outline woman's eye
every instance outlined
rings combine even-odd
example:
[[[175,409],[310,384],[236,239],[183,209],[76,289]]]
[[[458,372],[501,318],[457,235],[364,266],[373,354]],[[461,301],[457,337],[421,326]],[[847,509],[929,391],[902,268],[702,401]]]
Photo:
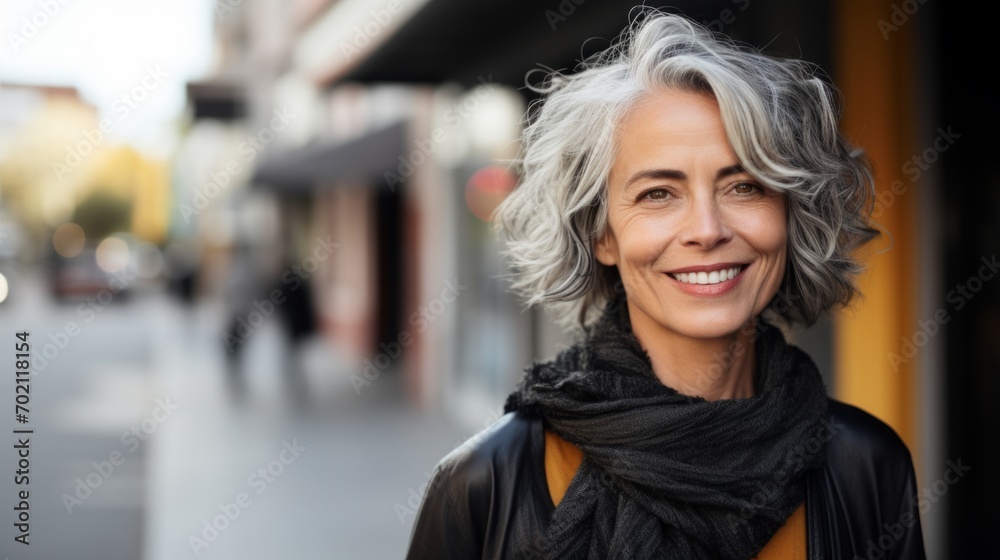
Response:
[[[653,200],[664,200],[668,198],[670,194],[664,189],[652,189],[646,192],[639,198],[643,198]]]
[[[753,194],[761,189],[758,185],[751,183],[741,183],[734,186],[734,191],[737,194],[744,195]]]

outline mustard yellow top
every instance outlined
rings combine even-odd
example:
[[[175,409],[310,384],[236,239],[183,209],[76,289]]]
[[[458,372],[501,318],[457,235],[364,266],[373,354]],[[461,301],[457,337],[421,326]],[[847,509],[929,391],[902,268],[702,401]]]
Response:
[[[551,499],[554,504],[559,504],[584,457],[579,448],[563,439],[553,431],[545,429],[545,447],[544,460],[546,479]],[[792,514],[761,551],[755,560],[806,560],[807,546],[805,510],[804,502]]]

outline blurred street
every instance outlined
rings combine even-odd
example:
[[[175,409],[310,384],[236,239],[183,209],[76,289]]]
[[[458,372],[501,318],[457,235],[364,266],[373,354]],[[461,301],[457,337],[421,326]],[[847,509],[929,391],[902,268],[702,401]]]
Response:
[[[0,310],[7,338],[20,329],[30,330],[34,352],[40,352],[72,320],[82,327],[31,381],[31,513],[30,548],[13,549],[12,476],[3,477],[2,552],[11,558],[148,559],[207,558],[402,558],[413,522],[411,490],[419,494],[435,462],[468,435],[438,416],[419,415],[403,402],[395,373],[387,370],[358,396],[348,378],[350,367],[317,339],[303,349],[309,403],[299,403],[284,384],[280,330],[263,326],[246,350],[246,395],[239,401],[227,392],[218,311],[204,306],[191,310],[153,289],[107,306],[87,325],[74,306],[50,302],[38,277],[11,275],[12,298]],[[10,377],[3,394],[14,394]]]
[[[64,2],[13,0],[0,3],[7,47],[0,50],[0,325],[0,427],[0,560],[241,558],[402,558],[432,468],[445,454],[497,418],[528,364],[550,359],[575,340],[558,313],[510,291],[519,275],[504,252],[528,250],[495,229],[494,212],[525,181],[527,144],[546,99],[599,59],[656,9],[676,14],[765,54],[799,60],[837,90],[841,132],[871,160],[876,180],[871,225],[882,234],[857,282],[863,296],[790,336],[816,363],[831,396],[870,412],[894,429],[911,451],[923,494],[957,460],[974,466],[973,474],[937,493],[920,515],[929,558],[978,558],[1000,523],[1000,451],[994,443],[1000,409],[1000,273],[1000,184],[985,161],[993,157],[992,124],[999,120],[992,92],[955,60],[989,51],[987,34],[968,32],[982,17],[954,3],[880,1],[700,0],[630,3],[610,0],[484,3],[455,0],[173,0]],[[24,364],[16,333],[29,331],[31,376],[17,374]],[[560,223],[601,225],[576,204]],[[639,96],[613,108],[621,119]],[[616,273],[588,260],[586,270]]]

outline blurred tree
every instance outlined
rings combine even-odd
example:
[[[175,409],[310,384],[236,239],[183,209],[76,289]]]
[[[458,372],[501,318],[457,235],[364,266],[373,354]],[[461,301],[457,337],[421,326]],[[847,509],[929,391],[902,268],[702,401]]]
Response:
[[[82,227],[88,239],[98,241],[112,233],[120,231],[129,231],[131,222],[132,204],[128,199],[108,192],[102,189],[95,189],[84,198],[77,206],[71,220]]]

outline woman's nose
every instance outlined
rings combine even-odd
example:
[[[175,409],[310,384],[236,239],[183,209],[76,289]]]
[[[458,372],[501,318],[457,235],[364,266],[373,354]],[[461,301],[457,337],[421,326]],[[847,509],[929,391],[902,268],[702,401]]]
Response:
[[[722,242],[726,241],[732,237],[731,229],[726,224],[722,210],[714,197],[696,197],[687,209],[687,215],[680,236],[680,240],[684,245],[709,249]]]

